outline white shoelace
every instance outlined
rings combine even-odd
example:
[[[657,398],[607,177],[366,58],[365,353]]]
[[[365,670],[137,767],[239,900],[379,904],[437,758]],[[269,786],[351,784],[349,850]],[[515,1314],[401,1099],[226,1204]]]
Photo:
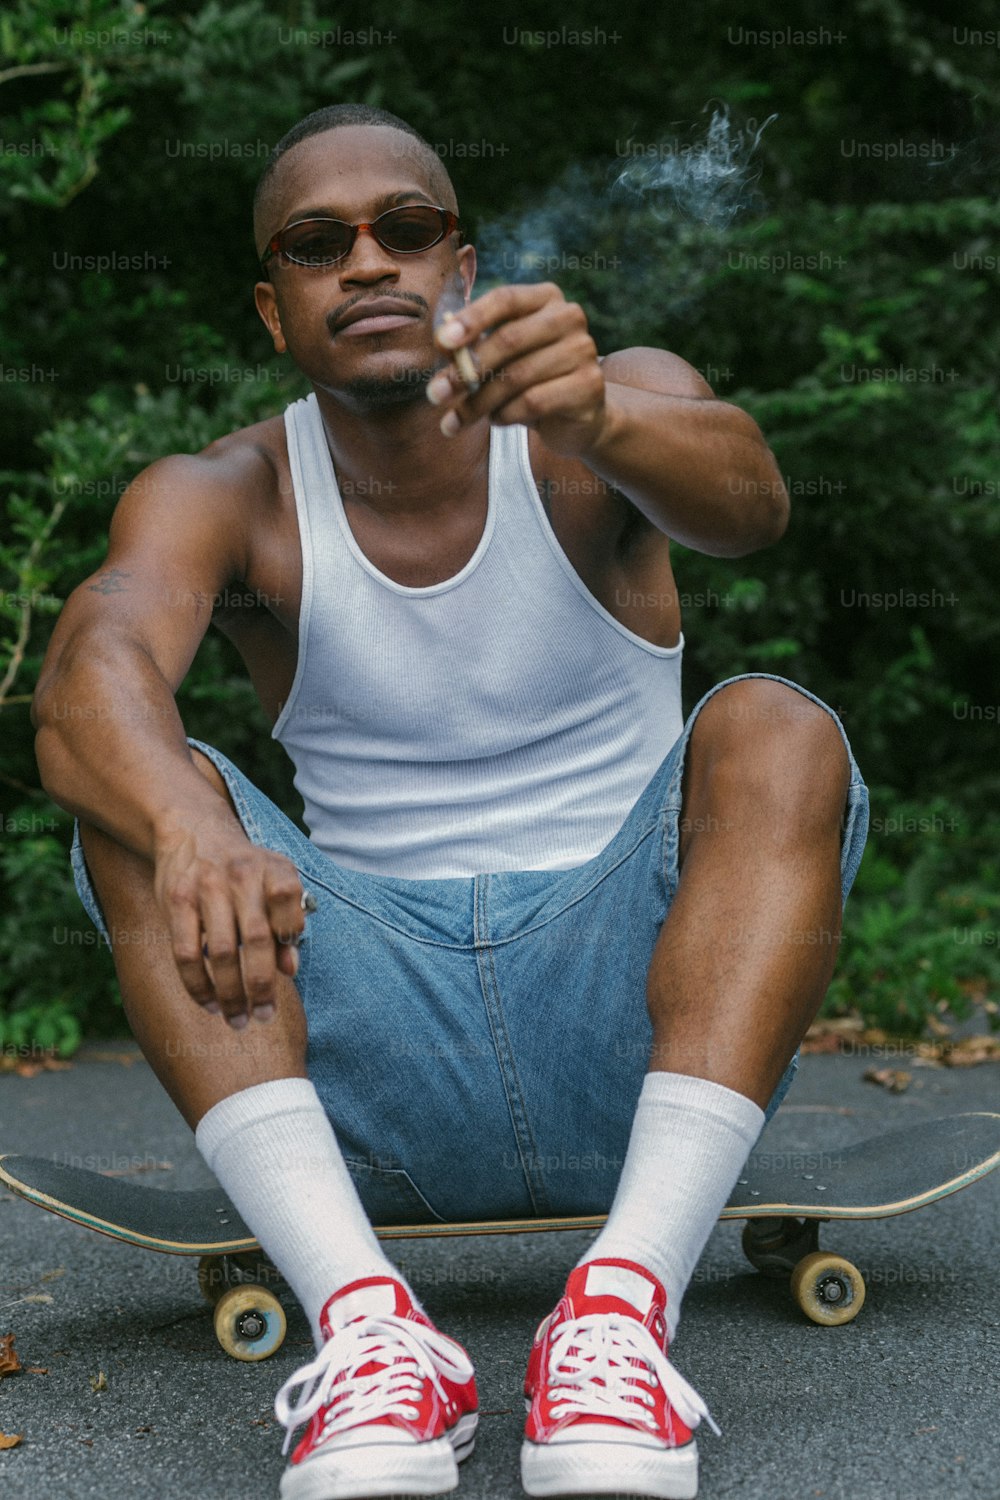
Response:
[[[655,1422],[648,1409],[653,1406],[653,1397],[635,1383],[649,1371],[660,1384],[670,1404],[687,1426],[693,1429],[703,1418],[717,1436],[722,1434],[701,1397],[674,1368],[645,1328],[626,1315],[592,1314],[567,1321],[559,1329],[551,1345],[546,1383],[553,1416],[602,1416],[653,1427]]]
[[[429,1379],[443,1402],[447,1399],[439,1377],[444,1376],[464,1384],[474,1376],[473,1366],[452,1341],[439,1332],[393,1314],[379,1314],[357,1319],[337,1331],[324,1345],[313,1361],[300,1368],[277,1392],[274,1407],[277,1418],[287,1429],[282,1452],[287,1453],[294,1429],[307,1422],[325,1403],[331,1406],[323,1427],[324,1438],[378,1417],[396,1414],[411,1420],[417,1416],[424,1381]],[[384,1367],[361,1378],[356,1372],[372,1360],[385,1361]],[[312,1386],[294,1406],[290,1396],[297,1387],[305,1387]]]

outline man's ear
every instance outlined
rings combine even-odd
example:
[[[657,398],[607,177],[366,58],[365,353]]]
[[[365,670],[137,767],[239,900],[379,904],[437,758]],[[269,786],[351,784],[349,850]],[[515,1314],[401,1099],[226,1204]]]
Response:
[[[466,302],[470,299],[477,271],[477,260],[475,247],[471,245],[463,245],[457,253],[459,264],[459,272],[461,276],[465,292]]]
[[[281,329],[280,318],[273,285],[269,279],[255,284],[254,295],[257,311],[272,337],[275,353],[282,354],[287,352],[287,346]]]

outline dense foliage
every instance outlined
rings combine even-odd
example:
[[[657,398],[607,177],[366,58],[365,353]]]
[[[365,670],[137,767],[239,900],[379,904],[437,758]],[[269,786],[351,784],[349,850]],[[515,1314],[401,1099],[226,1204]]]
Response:
[[[274,359],[253,308],[249,198],[270,145],[310,108],[353,98],[393,109],[427,135],[454,175],[465,219],[488,250],[486,275],[556,280],[586,307],[602,351],[637,343],[674,348],[762,424],[792,491],[794,522],[779,547],[734,563],[677,551],[687,639],[686,702],[720,677],[757,669],[794,677],[839,709],[873,793],[873,826],[828,1007],[853,1007],[892,1030],[918,1030],[932,1011],[995,1002],[1000,977],[997,648],[997,310],[1000,54],[989,0],[970,0],[957,23],[925,1],[849,0],[836,14],[807,0],[783,0],[767,14],[745,0],[658,13],[645,6],[571,26],[558,7],[540,3],[516,26],[448,0],[429,8],[398,0],[379,17],[355,0],[327,15],[308,0],[128,4],[126,0],[12,0],[0,21],[2,442],[7,520],[0,546],[0,1047],[75,1047],[82,1032],[121,1025],[109,956],[99,950],[67,876],[71,820],[40,791],[27,708],[58,605],[100,558],[113,505],[131,477],[157,455],[194,450],[303,394],[302,379]],[[211,632],[179,696],[188,731],[217,744],[295,815],[290,776],[232,650]],[[692,203],[655,184],[710,133],[712,110],[729,111],[729,158],[715,158],[714,196]],[[647,191],[609,191],[622,172]]]

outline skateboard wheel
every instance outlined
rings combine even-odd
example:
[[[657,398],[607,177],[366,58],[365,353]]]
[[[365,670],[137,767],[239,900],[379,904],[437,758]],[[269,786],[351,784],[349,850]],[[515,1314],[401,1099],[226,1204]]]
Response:
[[[215,1305],[214,1326],[217,1339],[224,1351],[239,1360],[251,1362],[266,1359],[282,1345],[286,1331],[286,1320],[283,1308],[277,1298],[265,1289],[254,1286],[236,1286],[224,1291]]]
[[[852,1321],[861,1310],[865,1299],[865,1282],[859,1270],[848,1261],[838,1256],[820,1251],[805,1256],[796,1266],[791,1277],[791,1292],[800,1308],[813,1322],[825,1326],[836,1326]]]

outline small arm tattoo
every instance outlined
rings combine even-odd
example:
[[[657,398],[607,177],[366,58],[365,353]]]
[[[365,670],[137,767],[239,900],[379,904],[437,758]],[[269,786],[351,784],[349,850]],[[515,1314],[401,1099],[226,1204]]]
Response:
[[[99,575],[97,581],[89,585],[89,590],[103,594],[109,594],[127,591],[127,585],[122,581],[131,576],[128,572],[115,568],[113,568]]]

